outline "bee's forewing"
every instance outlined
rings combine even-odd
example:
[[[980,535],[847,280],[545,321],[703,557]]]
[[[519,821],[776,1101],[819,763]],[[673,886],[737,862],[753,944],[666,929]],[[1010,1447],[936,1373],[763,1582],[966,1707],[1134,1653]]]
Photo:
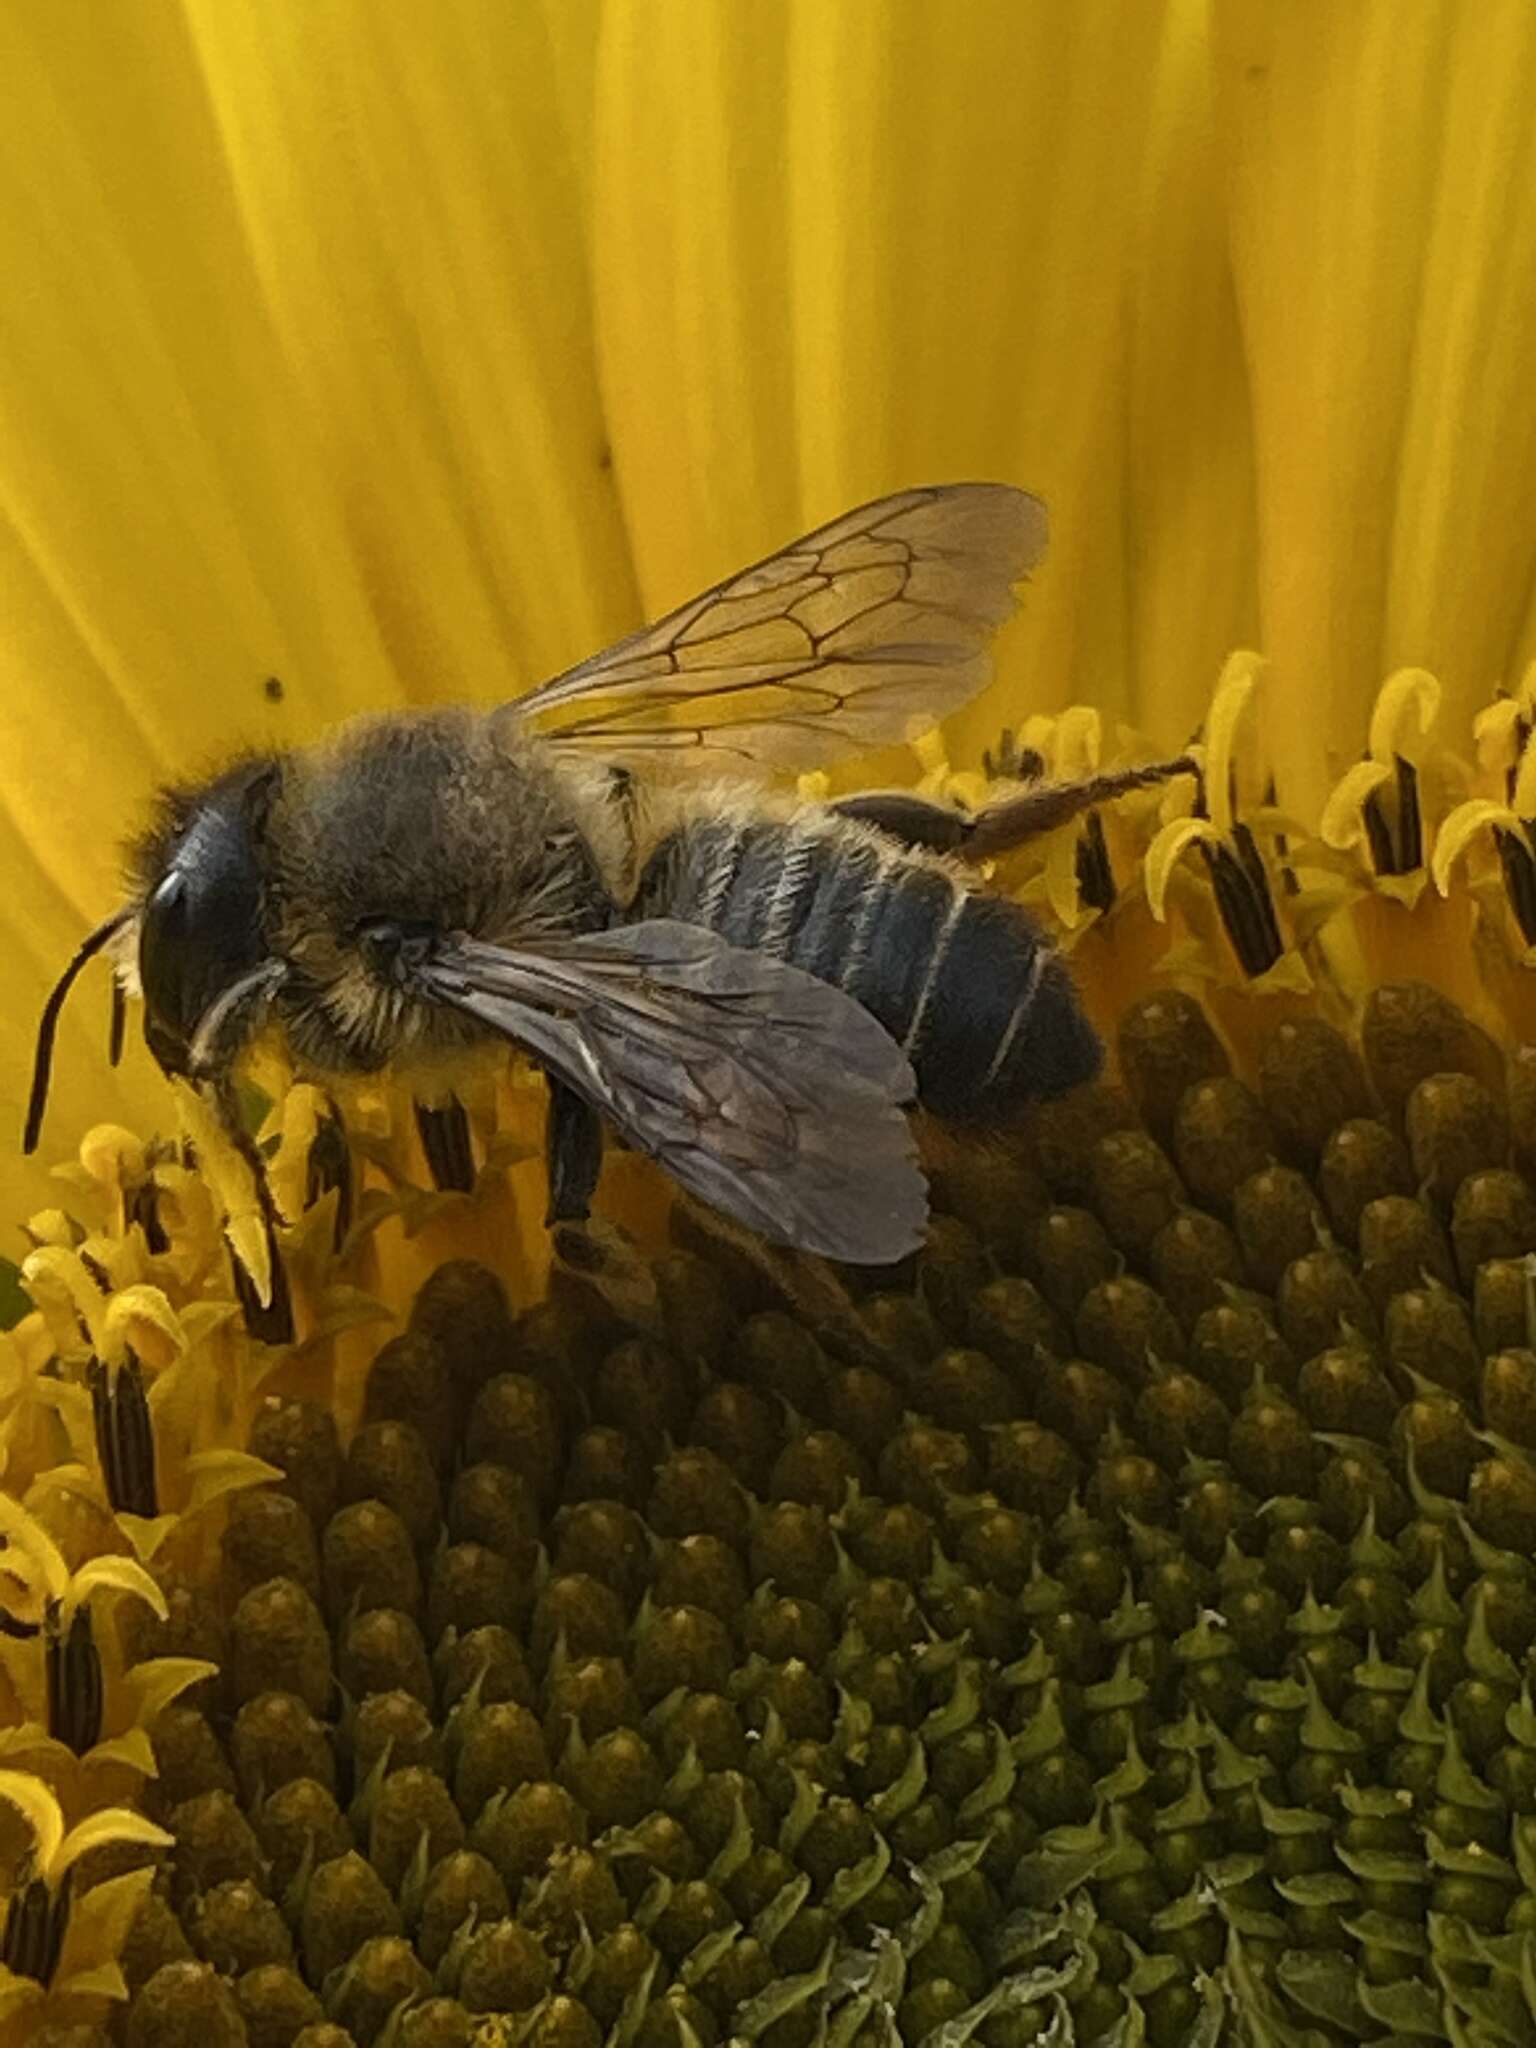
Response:
[[[708,931],[669,920],[655,920],[561,942],[535,954],[465,941],[426,972],[430,994],[516,1043],[577,1090],[634,1145],[654,1157],[686,1188],[778,1244],[853,1263],[891,1264],[917,1249],[928,1217],[926,1188],[906,1114],[915,1086],[909,1063],[881,1025],[841,990],[761,954],[733,948]]]
[[[618,757],[643,756],[715,769],[803,769],[881,745],[911,739],[979,691],[989,678],[988,642],[1015,607],[1015,587],[1045,552],[1048,521],[1041,501],[1011,486],[977,483],[910,489],[846,514],[503,708],[500,716],[557,742]]]

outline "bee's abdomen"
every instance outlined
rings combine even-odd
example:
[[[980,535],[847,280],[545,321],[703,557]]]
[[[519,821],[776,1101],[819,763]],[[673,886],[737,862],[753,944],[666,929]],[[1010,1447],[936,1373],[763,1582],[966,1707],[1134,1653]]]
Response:
[[[872,1012],[909,1054],[923,1106],[953,1121],[997,1119],[1033,1100],[1055,1095],[1097,1074],[1102,1056],[1097,1038],[1081,1012],[1069,975],[1027,914],[1011,901],[967,889],[943,871],[865,836],[792,824],[723,820],[685,826],[665,840],[648,863],[631,915],[675,917],[707,926],[735,945],[766,951],[844,989]]]

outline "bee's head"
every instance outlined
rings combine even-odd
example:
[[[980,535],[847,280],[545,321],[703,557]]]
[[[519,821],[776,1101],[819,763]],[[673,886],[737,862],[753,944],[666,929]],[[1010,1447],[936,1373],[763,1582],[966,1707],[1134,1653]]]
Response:
[[[166,1074],[216,1076],[247,1032],[256,1009],[271,993],[285,970],[272,956],[265,936],[262,828],[280,770],[272,759],[241,763],[207,785],[162,796],[155,823],[131,850],[135,900],[88,936],[52,991],[40,1022],[33,1086],[24,1144],[29,1152],[36,1146],[46,1097],[53,1042],[62,1005],[80,969],[99,951],[118,952],[120,974],[137,981],[145,1002],[145,1039],[151,1053]],[[119,1050],[120,1030],[114,1013],[113,1055]],[[126,950],[136,937],[136,961]]]

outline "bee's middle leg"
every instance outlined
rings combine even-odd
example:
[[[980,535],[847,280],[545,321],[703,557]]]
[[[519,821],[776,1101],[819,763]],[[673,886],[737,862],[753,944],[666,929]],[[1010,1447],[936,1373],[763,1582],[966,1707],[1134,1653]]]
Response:
[[[546,1143],[548,1194],[546,1227],[587,1221],[601,1171],[604,1140],[602,1123],[595,1109],[559,1078],[549,1074]]]

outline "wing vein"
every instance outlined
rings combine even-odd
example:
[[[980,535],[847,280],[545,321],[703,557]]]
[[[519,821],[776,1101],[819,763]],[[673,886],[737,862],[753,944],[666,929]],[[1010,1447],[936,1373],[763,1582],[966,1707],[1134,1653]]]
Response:
[[[724,756],[762,772],[819,766],[844,754],[912,738],[982,689],[988,679],[990,636],[1015,608],[1015,588],[1043,554],[1047,524],[1040,501],[1007,485],[962,484],[904,491],[843,516],[504,707],[495,716],[561,746],[599,751],[616,760],[663,750],[693,766]]]

